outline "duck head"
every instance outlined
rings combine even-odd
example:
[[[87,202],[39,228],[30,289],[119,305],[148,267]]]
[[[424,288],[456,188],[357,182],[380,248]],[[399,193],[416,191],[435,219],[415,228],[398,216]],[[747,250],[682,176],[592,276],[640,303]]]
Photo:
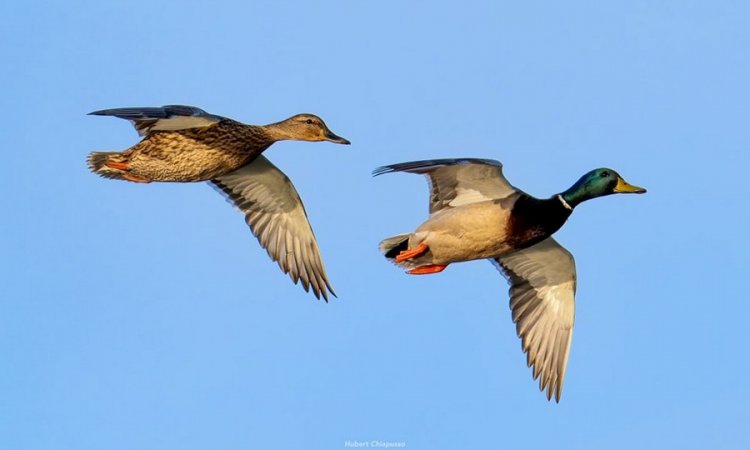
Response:
[[[626,182],[616,171],[606,168],[600,168],[591,171],[582,176],[574,185],[559,195],[564,199],[566,203],[573,207],[584,201],[603,196],[620,193],[632,193],[641,194],[647,192],[644,188],[632,185]]]
[[[283,121],[268,125],[264,127],[267,133],[275,140],[325,141],[341,144],[349,145],[350,141],[333,133],[327,126],[321,118],[312,114],[298,114]]]

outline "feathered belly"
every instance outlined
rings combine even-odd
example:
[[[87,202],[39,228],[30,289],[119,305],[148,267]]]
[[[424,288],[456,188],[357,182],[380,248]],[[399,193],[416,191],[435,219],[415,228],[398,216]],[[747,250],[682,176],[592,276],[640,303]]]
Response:
[[[254,152],[243,149],[232,149],[207,145],[179,136],[175,136],[168,140],[160,140],[156,142],[143,141],[122,155],[127,158],[129,170],[132,174],[152,181],[183,182],[207,181],[226,174],[241,167],[254,159],[261,151]]]
[[[445,211],[435,215],[429,219],[418,228],[412,237],[411,248],[423,241],[429,248],[430,252],[427,256],[432,264],[447,264],[455,262],[474,260],[501,256],[514,250],[508,242],[507,235],[507,225],[509,212],[500,208],[488,207],[488,205],[476,206],[467,206]]]

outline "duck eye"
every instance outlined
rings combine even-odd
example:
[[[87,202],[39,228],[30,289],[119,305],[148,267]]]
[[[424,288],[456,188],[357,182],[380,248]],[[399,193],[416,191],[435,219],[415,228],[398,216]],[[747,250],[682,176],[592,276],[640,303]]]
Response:
[[[313,123],[312,119],[308,119],[304,122],[309,125]]]
[[[601,177],[605,178],[610,176],[610,173],[607,171],[605,171],[601,173]]]

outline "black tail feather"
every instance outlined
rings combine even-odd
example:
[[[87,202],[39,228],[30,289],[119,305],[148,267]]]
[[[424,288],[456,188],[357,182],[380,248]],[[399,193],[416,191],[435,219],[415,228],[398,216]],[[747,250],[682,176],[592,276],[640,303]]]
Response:
[[[400,252],[408,249],[409,239],[407,235],[404,240],[399,243],[395,246],[391,248],[386,252],[384,254],[385,257],[389,259],[394,259]]]

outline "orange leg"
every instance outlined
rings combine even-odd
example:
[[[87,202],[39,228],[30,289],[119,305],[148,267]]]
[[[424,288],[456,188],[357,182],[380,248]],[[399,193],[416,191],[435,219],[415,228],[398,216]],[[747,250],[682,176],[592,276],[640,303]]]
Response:
[[[140,183],[150,183],[150,180],[126,173],[123,173],[119,175],[121,175],[123,179],[133,182]]]
[[[119,175],[124,179],[128,181],[140,183],[149,183],[150,180],[128,173],[130,169],[129,164],[125,162],[107,161],[104,165],[109,168],[117,170],[122,171]]]
[[[426,265],[420,266],[410,270],[406,273],[416,275],[432,274],[442,272],[448,265],[430,264]]]
[[[406,250],[402,251],[396,256],[395,261],[398,262],[402,262],[414,258],[423,254],[428,251],[428,247],[425,243],[421,243],[415,248],[410,250]]]
[[[124,171],[129,170],[129,164],[125,162],[120,162],[112,161],[108,161],[104,163],[104,165],[110,168]]]

